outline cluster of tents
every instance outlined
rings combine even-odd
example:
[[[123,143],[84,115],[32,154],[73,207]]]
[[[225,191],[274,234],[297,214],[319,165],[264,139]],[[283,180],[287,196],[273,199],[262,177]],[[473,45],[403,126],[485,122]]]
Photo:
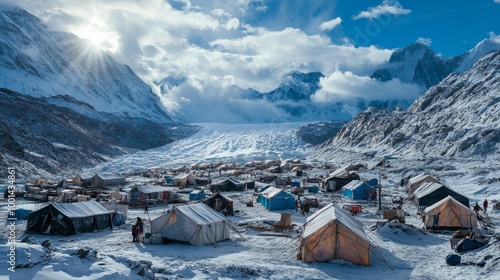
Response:
[[[347,212],[331,202],[307,218],[300,237],[297,258],[305,262],[324,262],[340,259],[361,265],[370,265],[371,251],[373,247],[361,223]],[[163,242],[178,242],[196,245],[213,245],[230,238],[231,222],[225,215],[234,215],[233,201],[224,195],[218,193],[200,203],[177,206],[151,221],[151,235],[160,237]],[[477,228],[477,216],[469,208],[469,199],[445,186],[435,179],[427,175],[420,175],[409,180],[406,189],[414,203],[423,209],[423,221],[426,228],[435,227],[442,229]],[[50,234],[67,235],[109,228],[113,225],[112,211],[108,210],[95,201],[73,203],[52,203],[28,215],[27,231]],[[259,194],[257,201],[271,211],[295,209],[295,197],[282,189],[269,187]],[[356,199],[362,199],[373,188],[370,184],[360,181],[354,181],[344,186],[344,195]],[[439,217],[437,222],[435,216]]]
[[[478,219],[476,214],[470,209],[469,198],[459,193],[444,185],[437,179],[427,174],[424,173],[409,179],[406,189],[410,199],[418,207],[422,210],[423,223],[425,228],[430,229],[430,228],[437,229],[450,230],[466,228],[470,229],[474,229],[478,227]]]

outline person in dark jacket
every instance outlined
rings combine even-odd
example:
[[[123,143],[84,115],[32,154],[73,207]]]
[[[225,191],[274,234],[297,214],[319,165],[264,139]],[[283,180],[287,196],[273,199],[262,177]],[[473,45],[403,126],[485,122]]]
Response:
[[[480,211],[482,210],[480,206],[479,206],[477,202],[476,203],[473,209],[477,216],[479,216],[479,211]]]
[[[139,217],[137,217],[137,220],[135,225],[138,227],[139,233],[139,234],[143,234],[143,222],[141,218]]]
[[[485,215],[487,214],[488,202],[486,198],[483,203],[483,211]]]

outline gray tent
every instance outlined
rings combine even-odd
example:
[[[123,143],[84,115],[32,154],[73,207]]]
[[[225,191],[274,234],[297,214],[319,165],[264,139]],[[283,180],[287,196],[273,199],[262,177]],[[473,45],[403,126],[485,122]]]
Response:
[[[112,227],[111,211],[108,210],[95,201],[85,201],[87,202],[65,203],[52,203],[40,209],[29,214],[27,225],[27,232],[33,232],[60,235],[70,235],[78,233],[89,232],[96,230],[100,230]]]
[[[189,243],[195,245],[205,245],[210,244],[215,245],[219,241],[229,239],[230,229],[230,221],[221,214],[203,203],[179,206],[169,211],[165,214],[155,219],[151,222],[151,234],[161,234],[164,241],[169,242]]]

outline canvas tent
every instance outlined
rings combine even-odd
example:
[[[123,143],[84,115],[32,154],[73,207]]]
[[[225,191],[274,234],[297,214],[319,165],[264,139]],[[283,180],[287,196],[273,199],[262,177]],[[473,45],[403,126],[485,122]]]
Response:
[[[179,206],[170,210],[165,214],[158,217],[151,222],[151,234],[160,234],[164,241],[171,242],[188,243],[194,245],[206,245],[210,244],[214,245],[223,240],[229,239],[230,229],[230,221],[222,215],[203,203],[196,203],[187,205]]]
[[[335,191],[339,190],[343,187],[349,183],[354,180],[360,180],[360,179],[359,175],[355,173],[350,171],[352,167],[348,166],[343,168],[338,169],[333,172],[326,178],[325,179],[325,185],[326,191]]]
[[[439,218],[437,220],[437,229],[451,230],[463,228],[477,228],[477,217],[475,213],[467,207],[452,197],[448,195],[447,197],[428,207],[424,211],[424,226],[427,228],[432,228],[434,221],[434,217],[439,214]]]
[[[412,196],[413,200],[417,207],[424,207],[430,206],[443,199],[447,197],[447,196],[451,196],[461,203],[468,207],[469,207],[469,199],[466,197],[439,183],[431,182],[425,182],[414,192]]]
[[[258,195],[257,201],[270,211],[283,210],[294,209],[296,208],[295,203],[295,198],[292,194],[288,193],[281,189],[274,187],[270,187]]]
[[[353,200],[364,200],[368,198],[368,194],[375,190],[371,187],[371,186],[364,182],[359,180],[355,180],[344,186],[342,191],[342,195],[348,197]]]
[[[406,186],[406,192],[410,195],[424,183],[427,182],[432,182],[440,184],[442,183],[438,180],[427,174],[423,173],[411,178],[410,178]]]
[[[218,182],[217,182],[211,185],[210,188],[212,192],[227,191],[243,191],[245,186],[244,182],[242,182],[236,179],[232,178],[229,178],[222,181]]]
[[[141,185],[133,188],[128,192],[126,200],[128,201],[130,205],[136,205],[143,204],[143,201],[150,199],[168,200],[173,199],[177,197],[176,193],[171,191],[166,187],[157,186],[153,185]]]
[[[59,235],[72,235],[77,233],[90,232],[96,230],[100,230],[112,227],[111,212],[103,207],[95,201],[85,201],[87,202],[65,203],[52,203],[40,209],[29,214],[27,224],[27,231],[32,232]]]
[[[371,265],[370,256],[371,243],[363,228],[363,225],[351,215],[334,204],[330,203],[309,217],[304,225],[302,236],[300,237],[299,250],[297,258],[305,262],[327,262],[336,259],[342,259],[356,264],[365,265]]]
[[[216,193],[216,194],[202,202],[204,203],[213,209],[218,212],[225,208],[227,210],[227,214],[231,216],[235,215],[234,214],[233,201],[227,197],[219,193]]]

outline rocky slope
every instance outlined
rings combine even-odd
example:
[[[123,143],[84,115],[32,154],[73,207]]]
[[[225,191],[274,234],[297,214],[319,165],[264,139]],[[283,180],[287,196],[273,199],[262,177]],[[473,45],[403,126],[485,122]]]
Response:
[[[461,74],[457,73],[450,75],[437,85],[428,90],[424,95],[417,99],[409,109],[390,112],[371,108],[360,114],[340,130],[336,137],[319,146],[314,153],[323,157],[333,156],[336,151],[355,151],[378,156],[395,155],[409,157],[486,157],[497,154],[500,146],[500,51],[494,51],[484,56],[469,70]]]
[[[6,89],[0,89],[0,109],[2,116],[0,120],[0,169],[5,170],[8,166],[16,168],[19,178],[24,179],[45,176],[49,177],[54,174],[71,173],[93,166],[117,156],[164,145],[197,131],[197,127],[183,125],[176,127],[169,127],[139,118],[121,118],[108,113],[101,113],[100,118],[92,118],[76,113],[70,109],[50,104],[41,99],[22,95]]]

